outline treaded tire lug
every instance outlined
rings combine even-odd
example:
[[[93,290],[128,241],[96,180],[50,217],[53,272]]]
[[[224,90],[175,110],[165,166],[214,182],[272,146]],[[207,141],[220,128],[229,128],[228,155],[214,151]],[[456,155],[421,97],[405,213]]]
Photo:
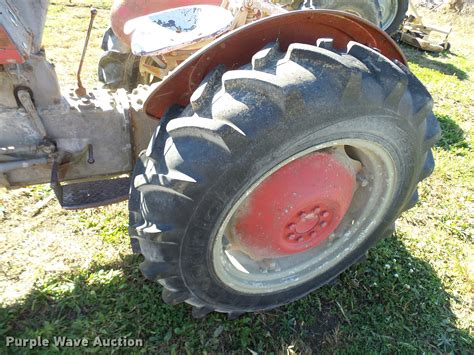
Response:
[[[427,119],[426,120],[426,127],[424,141],[424,149],[430,150],[432,146],[433,146],[440,140],[441,136],[441,130],[440,125],[434,114],[429,114]]]
[[[258,52],[252,57],[252,70],[261,70],[263,69],[273,62],[275,62],[281,57],[281,53],[279,50],[279,44],[274,42],[268,44]]]
[[[221,85],[222,76],[226,70],[225,65],[219,65],[206,76],[203,81],[200,85],[192,95],[190,99],[191,104],[193,111],[201,116],[207,116],[211,117],[211,112],[204,111],[204,109],[209,107],[216,89]]]
[[[419,199],[419,195],[417,190],[416,189],[412,196],[408,201],[404,209],[402,210],[404,211],[408,210],[412,208],[418,203]]]
[[[433,172],[435,167],[435,163],[432,151],[428,150],[426,154],[425,162],[424,162],[421,174],[419,180],[421,181],[425,179],[430,176]]]
[[[231,320],[236,320],[242,316],[242,315],[246,313],[247,312],[229,312],[228,315],[228,319]]]
[[[140,264],[140,269],[143,275],[148,279],[152,281],[156,281],[159,279],[166,278],[172,276],[177,276],[176,265],[171,264],[163,262],[154,262],[146,260]]]
[[[408,85],[408,79],[404,72],[393,62],[389,60],[374,49],[363,45],[359,43],[351,41],[347,47],[347,54],[351,55],[358,59],[367,66],[367,67],[374,75],[378,77],[381,86],[384,92],[385,98],[384,105],[390,107],[397,108],[405,92]]]
[[[331,50],[333,49],[333,45],[334,41],[332,38],[321,38],[317,40],[316,45],[318,47],[326,49]]]
[[[209,307],[203,307],[197,308],[199,307],[193,307],[192,312],[192,316],[195,318],[199,319],[203,318],[208,314],[215,310],[214,309]]]
[[[181,292],[177,292],[166,289],[164,289],[162,293],[162,298],[165,303],[169,305],[176,305],[185,301],[190,298],[190,294],[189,293],[185,291]]]

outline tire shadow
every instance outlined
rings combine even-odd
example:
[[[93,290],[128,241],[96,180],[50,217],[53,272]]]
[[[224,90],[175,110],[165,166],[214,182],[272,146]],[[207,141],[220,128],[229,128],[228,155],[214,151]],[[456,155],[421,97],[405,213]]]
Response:
[[[469,143],[466,139],[465,133],[461,127],[452,119],[447,115],[441,115],[439,114],[435,116],[439,121],[442,132],[441,140],[435,145],[441,148],[446,151],[452,151],[461,148],[469,149]]]
[[[5,337],[32,338],[39,336],[52,340],[54,336],[87,339],[92,342],[97,335],[102,339],[125,337],[144,340],[144,347],[121,349],[140,352],[245,352],[249,349],[258,353],[295,351],[299,353],[322,352],[362,352],[368,349],[379,352],[469,352],[472,341],[467,332],[456,328],[456,318],[449,305],[456,301],[447,292],[430,264],[411,255],[397,238],[392,237],[385,240],[372,250],[367,261],[351,268],[342,275],[338,283],[324,287],[295,303],[270,311],[244,315],[232,322],[221,314],[213,313],[202,319],[192,319],[189,305],[168,306],[161,299],[161,285],[144,280],[137,268],[142,256],[125,255],[120,262],[99,264],[77,273],[66,274],[39,284],[21,303],[0,307],[0,352],[7,353],[23,349],[5,346]],[[49,347],[34,349],[38,351],[54,351]],[[121,350],[117,347],[108,347],[106,351]],[[88,351],[100,351],[89,346]]]
[[[437,58],[448,58],[452,56],[458,57],[459,55],[449,51],[448,52],[434,53],[426,52],[404,44],[401,44],[401,47],[409,59],[409,61],[426,68],[432,69],[449,76],[455,75],[454,76],[461,81],[469,79],[469,75],[463,70],[450,63],[445,62],[437,60]]]
[[[308,313],[313,309],[319,309],[311,324],[311,317],[306,316],[302,318],[305,324],[302,328],[307,335],[306,349],[319,353],[333,353],[332,348],[341,353],[364,353],[368,352],[387,353],[419,353],[423,352],[436,353],[469,353],[474,340],[467,331],[456,327],[456,316],[451,309],[451,303],[463,301],[446,291],[436,272],[429,263],[413,256],[395,235],[379,243],[377,247],[371,250],[367,261],[352,267],[341,276],[338,284],[325,286],[297,304],[288,306],[287,310],[293,314],[303,313],[298,309],[304,307]]]

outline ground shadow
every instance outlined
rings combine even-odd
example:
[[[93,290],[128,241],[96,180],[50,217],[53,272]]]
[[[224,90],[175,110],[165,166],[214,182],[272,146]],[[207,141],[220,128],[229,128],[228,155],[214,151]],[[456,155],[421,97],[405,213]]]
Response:
[[[441,138],[436,145],[444,150],[448,151],[452,151],[457,150],[461,148],[469,148],[469,144],[466,138],[465,133],[461,127],[452,119],[447,115],[442,115],[438,114],[436,117],[440,124],[442,132]]]
[[[403,50],[411,62],[412,62],[423,67],[432,69],[440,72],[446,75],[455,76],[460,80],[465,80],[469,78],[468,74],[463,70],[450,63],[447,63],[437,60],[437,58],[448,58],[451,56],[459,56],[454,53],[450,52],[433,53],[427,52],[402,44]]]
[[[39,336],[50,339],[56,336],[93,339],[97,336],[105,339],[123,337],[144,339],[145,348],[127,349],[148,352],[237,352],[285,352],[288,347],[299,353],[321,352],[325,353],[374,351],[379,352],[469,352],[472,340],[467,333],[456,328],[454,315],[450,309],[450,298],[434,271],[429,264],[412,256],[397,238],[391,236],[370,252],[368,260],[348,270],[335,285],[323,287],[296,303],[271,311],[245,315],[231,322],[223,314],[212,314],[202,320],[193,319],[188,305],[168,306],[160,298],[161,286],[144,280],[136,268],[141,257],[127,255],[120,263],[97,265],[81,273],[64,275],[38,287],[20,304],[0,308],[0,331],[2,352],[13,352],[19,348],[5,348],[5,337],[32,338]],[[54,352],[53,347],[35,349]],[[89,348],[81,350],[96,351],[101,350]]]

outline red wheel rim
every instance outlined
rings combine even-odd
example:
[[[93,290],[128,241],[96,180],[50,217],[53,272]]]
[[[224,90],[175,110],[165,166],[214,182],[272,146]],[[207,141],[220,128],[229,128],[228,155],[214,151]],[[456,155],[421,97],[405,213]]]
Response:
[[[232,245],[257,260],[262,259],[280,257],[304,252],[321,244],[333,233],[349,209],[356,186],[355,169],[349,158],[344,153],[336,152],[315,152],[297,159],[285,165],[266,178],[250,195],[235,214],[228,235]]]

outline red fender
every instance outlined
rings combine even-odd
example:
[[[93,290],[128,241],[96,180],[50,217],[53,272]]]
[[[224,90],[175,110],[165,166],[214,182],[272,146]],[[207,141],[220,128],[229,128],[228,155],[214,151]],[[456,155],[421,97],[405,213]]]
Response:
[[[144,109],[151,116],[159,119],[171,105],[176,104],[187,107],[191,96],[208,72],[220,64],[224,64],[229,70],[236,69],[250,62],[253,55],[267,44],[278,40],[281,50],[286,50],[291,43],[315,44],[318,38],[333,38],[335,49],[344,50],[350,41],[355,41],[377,49],[390,60],[397,60],[404,64],[408,61],[399,47],[385,32],[366,20],[344,12],[327,10],[302,10],[269,17],[256,21],[232,31],[217,39],[197,52],[182,63],[156,87],[145,102]]]
[[[115,0],[111,10],[111,26],[114,32],[120,40],[129,45],[131,41],[130,36],[125,34],[123,30],[126,22],[130,20],[138,17],[173,8],[185,6],[207,4],[220,6],[222,0],[144,0]]]

